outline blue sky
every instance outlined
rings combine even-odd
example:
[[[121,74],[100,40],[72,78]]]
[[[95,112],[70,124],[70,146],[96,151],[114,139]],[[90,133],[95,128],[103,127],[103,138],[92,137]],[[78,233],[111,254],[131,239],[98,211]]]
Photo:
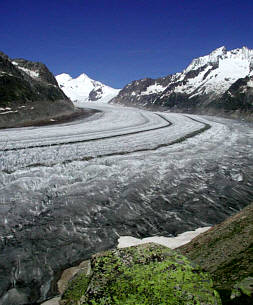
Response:
[[[92,78],[103,82],[114,87],[120,88],[133,80],[148,77],[158,77],[181,71],[189,64],[192,58],[207,54],[214,49],[224,45],[229,49],[246,46],[253,49],[253,1],[235,0],[117,0],[2,0],[0,4],[0,49],[12,58],[21,57],[35,61],[43,61],[55,75],[65,72],[75,77],[83,72],[87,74]]]

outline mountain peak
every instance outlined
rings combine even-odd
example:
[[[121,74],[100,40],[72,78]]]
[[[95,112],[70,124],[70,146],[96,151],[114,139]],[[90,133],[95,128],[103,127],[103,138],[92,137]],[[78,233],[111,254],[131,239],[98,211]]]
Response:
[[[246,50],[244,49],[250,50],[247,46],[243,46],[242,49],[243,49]]]
[[[253,50],[244,47],[232,50],[226,50],[225,45],[216,49],[204,56],[193,59],[189,66],[184,70],[173,75],[169,75],[165,78],[153,80],[147,79],[138,80],[134,82],[122,89],[117,97],[112,102],[117,103],[138,105],[139,104],[145,105],[152,104],[152,106],[158,105],[178,109],[197,109],[197,105],[204,108],[210,105],[214,105],[214,101],[218,101],[229,88],[240,79],[246,78],[244,82],[245,87],[253,87],[252,82],[248,78],[253,75]],[[251,106],[247,105],[252,102],[249,98],[245,103],[249,110]],[[230,106],[226,106],[228,110]],[[237,107],[235,104],[233,107]]]
[[[62,82],[66,82],[72,80],[72,78],[69,74],[63,73],[61,75],[60,73],[57,77],[57,82],[60,82],[58,81]]]
[[[248,48],[249,47],[244,46],[241,48],[239,48],[228,51],[225,46],[222,46],[212,51],[210,54],[193,59],[189,66],[185,69],[185,72],[190,72],[188,71],[196,70],[206,65],[207,64],[215,65],[219,65],[219,62],[227,57],[234,61],[236,57],[237,58],[246,62],[252,62],[253,64],[253,50]]]
[[[82,80],[83,79],[88,79],[86,78],[90,79],[88,75],[84,73],[83,73],[79,75],[76,79]]]
[[[225,51],[227,51],[225,46],[221,46],[223,47],[220,47],[211,52],[210,55],[214,55],[218,56],[223,54],[227,52]]]
[[[118,94],[119,90],[112,88],[90,78],[87,74],[83,73],[77,77],[73,78],[69,75],[65,73],[58,75],[56,77],[59,85],[64,92],[72,101],[77,102],[92,102],[97,101],[106,103]]]

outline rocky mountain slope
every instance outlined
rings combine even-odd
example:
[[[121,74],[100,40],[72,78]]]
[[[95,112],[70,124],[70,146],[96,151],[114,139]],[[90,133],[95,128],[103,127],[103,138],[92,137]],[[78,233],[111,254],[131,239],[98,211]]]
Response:
[[[201,234],[195,238],[189,243],[179,248],[180,252],[185,255],[210,273],[214,281],[214,286],[220,293],[224,304],[239,305],[249,305],[253,304],[253,221],[253,202],[240,212],[229,218],[222,223]]]
[[[90,79],[86,74],[82,74],[76,78],[72,78],[70,75],[63,73],[64,74],[57,75],[56,78],[59,85],[66,95],[74,102],[96,102],[96,101],[100,102],[107,103],[118,94],[120,90],[112,88],[100,82]]]
[[[51,119],[69,115],[74,112],[74,106],[68,98],[59,87],[57,82],[53,75],[43,63],[37,62],[33,62],[23,59],[11,59],[6,55],[0,51],[0,127],[10,127],[26,125]]]
[[[132,82],[123,88],[115,98],[110,102],[130,105],[134,105],[157,108],[162,106],[175,111],[180,111],[204,113],[231,113],[236,111],[251,114],[253,109],[252,91],[253,85],[252,77],[253,73],[253,51],[245,47],[228,51],[224,46],[215,50],[208,55],[194,59],[190,64],[183,72],[156,79],[147,78]]]

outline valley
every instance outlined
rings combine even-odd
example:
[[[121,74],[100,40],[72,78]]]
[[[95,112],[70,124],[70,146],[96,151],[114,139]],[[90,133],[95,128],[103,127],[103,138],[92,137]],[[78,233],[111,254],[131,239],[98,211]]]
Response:
[[[60,275],[61,271],[99,251],[115,247],[120,236],[127,235],[139,238],[155,235],[172,236],[201,227],[208,227],[220,222],[249,204],[253,199],[253,157],[252,153],[253,139],[252,123],[215,117],[146,111],[134,108],[110,105],[84,104],[83,107],[100,110],[85,120],[79,120],[50,126],[15,128],[1,130],[0,169],[0,213],[5,216],[0,218],[0,299],[3,305],[10,305],[10,299],[14,296],[22,304],[41,302],[56,293],[55,284]]]
[[[253,1],[106,1],[20,1],[1,2],[0,97],[0,305],[253,305],[253,57],[252,24]]]

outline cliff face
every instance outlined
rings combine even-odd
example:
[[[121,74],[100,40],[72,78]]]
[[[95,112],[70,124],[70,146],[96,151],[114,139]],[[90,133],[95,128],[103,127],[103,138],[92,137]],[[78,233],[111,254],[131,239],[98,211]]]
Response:
[[[194,59],[188,67],[180,73],[178,73],[157,79],[153,79],[147,78],[132,82],[123,88],[115,98],[111,100],[111,103],[119,103],[129,105],[142,106],[155,109],[162,107],[173,111],[197,113],[231,114],[237,111],[250,116],[253,112],[252,99],[252,93],[253,83],[248,81],[252,79],[253,71],[253,51],[245,47],[229,51],[222,47],[205,56]]]
[[[16,59],[12,60],[8,56],[1,52],[0,55],[0,127],[11,127],[31,124],[41,120],[47,120],[51,118],[70,114],[74,111],[74,107],[71,102],[59,87],[57,82],[53,75],[43,63],[33,62],[23,59]]]
[[[253,108],[253,76],[247,76],[238,80],[233,84],[231,86],[219,99],[213,101],[213,108],[215,108],[219,111],[223,111],[229,113],[235,117],[240,116],[240,113],[244,113],[247,118],[252,118]]]

